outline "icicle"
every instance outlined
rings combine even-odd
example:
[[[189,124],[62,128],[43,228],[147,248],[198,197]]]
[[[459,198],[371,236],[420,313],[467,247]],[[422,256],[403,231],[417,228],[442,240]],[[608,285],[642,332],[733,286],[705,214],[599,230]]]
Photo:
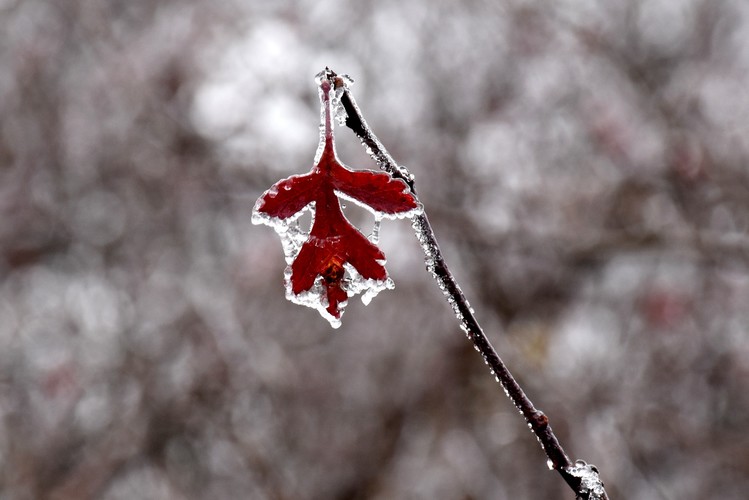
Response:
[[[372,231],[368,238],[373,244],[377,244],[379,241],[379,237],[382,217],[379,213],[375,214],[375,219]]]
[[[341,101],[345,90],[354,84],[353,79],[347,75],[337,75],[335,82],[335,88],[331,100],[331,104],[333,111],[333,116],[340,126],[345,126],[347,115],[347,113]]]

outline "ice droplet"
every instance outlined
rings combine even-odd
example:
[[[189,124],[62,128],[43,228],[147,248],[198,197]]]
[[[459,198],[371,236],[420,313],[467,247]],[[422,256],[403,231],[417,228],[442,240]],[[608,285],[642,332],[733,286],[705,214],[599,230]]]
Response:
[[[581,479],[581,493],[587,493],[590,500],[600,500],[604,498],[606,493],[602,482],[600,479],[597,468],[593,464],[588,464],[582,460],[577,460],[574,466],[566,470],[572,475]]]
[[[340,104],[340,100],[337,100],[335,111],[335,115],[334,115],[336,120],[340,126],[345,126],[347,116],[347,112],[346,112],[344,107]]]
[[[382,218],[381,214],[377,213],[379,214],[375,214],[375,219],[371,234],[370,234],[368,239],[374,244],[378,244]]]
[[[331,104],[333,112],[333,116],[340,126],[345,126],[346,119],[348,115],[341,101],[343,95],[346,87],[353,85],[353,80],[345,75],[341,75],[341,78],[345,85],[335,89],[331,96]]]
[[[382,281],[364,278],[358,273],[354,267],[347,263],[344,266],[347,275],[344,279],[344,287],[350,297],[362,293],[361,299],[364,305],[368,305],[375,296],[384,289],[394,289],[394,284],[392,279],[388,278]]]
[[[318,146],[314,157],[313,164],[318,165],[324,151],[325,145],[325,134],[326,134],[324,122],[324,116],[325,110],[324,103],[321,107],[321,118],[322,122],[319,127],[319,137]]]
[[[551,459],[547,459],[546,463],[549,470],[554,470],[554,463]]]

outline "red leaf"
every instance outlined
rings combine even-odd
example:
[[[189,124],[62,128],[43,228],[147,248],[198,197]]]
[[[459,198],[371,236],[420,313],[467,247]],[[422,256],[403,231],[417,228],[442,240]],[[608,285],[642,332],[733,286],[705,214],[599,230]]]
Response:
[[[349,223],[342,212],[337,192],[378,212],[392,216],[411,216],[420,209],[420,204],[403,181],[392,179],[387,173],[368,171],[353,171],[342,165],[335,154],[330,109],[330,83],[324,78],[320,86],[323,109],[324,131],[319,159],[309,173],[290,177],[277,183],[262,195],[253,211],[262,217],[253,217],[253,221],[274,225],[280,231],[279,226],[271,219],[284,220],[289,219],[310,204],[314,202],[314,222],[307,239],[293,258],[288,286],[293,296],[299,297],[306,292],[313,292],[314,302],[293,299],[316,308],[330,316],[335,327],[349,295],[367,288],[373,288],[375,292],[387,285],[388,277],[384,264],[385,254]],[[372,281],[352,287],[353,278],[345,266],[350,265],[362,279]],[[314,289],[317,282],[321,288]]]
[[[392,215],[417,209],[418,203],[406,184],[401,180],[392,178],[387,173],[370,171],[351,171],[337,164],[333,170],[333,184],[336,189],[345,195],[370,207],[375,211]]]
[[[278,182],[274,185],[259,199],[256,207],[256,211],[263,212],[269,216],[281,219],[285,219],[297,213],[309,204],[315,199],[315,194],[320,182],[320,178],[313,173],[293,176]]]

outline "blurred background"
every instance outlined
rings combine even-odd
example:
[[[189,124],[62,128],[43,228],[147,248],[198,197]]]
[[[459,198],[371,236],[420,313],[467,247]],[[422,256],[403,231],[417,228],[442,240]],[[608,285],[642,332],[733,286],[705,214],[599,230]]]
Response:
[[[425,267],[408,221],[385,222],[380,238],[396,288],[382,293],[367,307],[354,299],[336,331],[315,311],[284,300],[282,248],[274,231],[249,222],[255,199],[276,180],[309,170],[317,146],[319,110],[314,75],[326,66],[355,78],[353,92],[370,125],[399,162],[410,167],[446,257],[490,338],[536,405],[545,411],[568,454],[598,465],[612,499],[746,499],[749,484],[749,3],[743,0],[525,1],[357,1],[0,0],[0,499],[561,499],[573,496],[556,473],[547,470],[542,450],[464,336]],[[338,128],[339,155],[354,168],[375,168],[349,130]],[[348,214],[365,233],[371,231],[372,217],[354,210]]]

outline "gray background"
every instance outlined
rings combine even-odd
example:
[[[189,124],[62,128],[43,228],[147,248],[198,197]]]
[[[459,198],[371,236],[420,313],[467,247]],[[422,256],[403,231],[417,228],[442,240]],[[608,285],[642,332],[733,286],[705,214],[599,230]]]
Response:
[[[749,271],[749,3],[740,0],[558,1],[303,1],[1,0],[0,13],[0,499],[524,499],[573,498],[559,477],[547,470],[541,449],[463,335],[425,267],[407,221],[384,222],[381,235],[396,290],[383,292],[367,307],[352,300],[337,332],[314,311],[284,300],[282,247],[271,229],[249,223],[254,202],[275,180],[310,169],[316,147],[319,110],[313,76],[326,65],[357,80],[352,89],[370,124],[398,161],[410,167],[445,254],[493,343],[539,408],[545,410],[568,453],[598,465],[612,499],[745,499],[749,488]],[[374,168],[349,130],[339,128],[339,154],[356,168]],[[350,218],[368,233],[373,220],[363,211],[350,209]]]

